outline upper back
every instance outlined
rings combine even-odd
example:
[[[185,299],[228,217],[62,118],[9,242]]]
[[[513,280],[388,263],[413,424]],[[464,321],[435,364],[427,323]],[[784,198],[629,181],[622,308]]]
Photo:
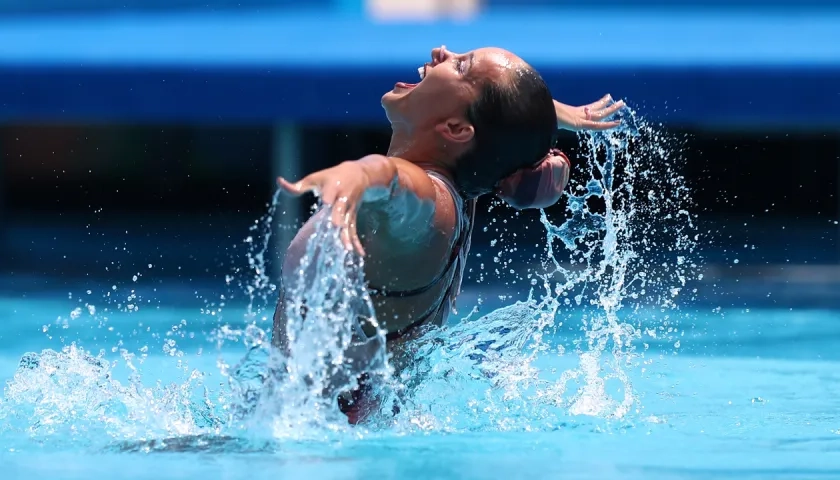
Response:
[[[448,180],[442,180],[440,174],[423,172],[425,179],[434,190],[434,210],[428,222],[421,228],[384,228],[385,222],[377,222],[376,216],[368,216],[364,221],[366,225],[360,220],[360,229],[364,229],[367,239],[363,240],[367,254],[365,269],[366,277],[370,283],[392,290],[410,290],[427,285],[439,275],[443,267],[449,262],[453,245],[463,229],[463,200],[447,186]],[[410,225],[417,225],[417,222],[405,222]]]

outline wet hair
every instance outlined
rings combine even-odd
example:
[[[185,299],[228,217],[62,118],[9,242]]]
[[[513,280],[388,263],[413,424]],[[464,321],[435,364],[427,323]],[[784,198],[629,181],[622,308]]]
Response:
[[[552,96],[542,77],[533,68],[527,67],[512,73],[507,82],[484,82],[475,101],[468,108],[466,114],[475,129],[473,147],[458,159],[454,172],[454,180],[461,194],[468,199],[492,192],[499,181],[521,168],[535,164],[546,155],[555,142],[557,121]]]

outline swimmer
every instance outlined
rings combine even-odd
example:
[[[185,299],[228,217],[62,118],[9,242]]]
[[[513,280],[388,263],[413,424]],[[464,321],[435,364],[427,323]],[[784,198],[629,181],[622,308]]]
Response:
[[[324,205],[332,205],[331,220],[339,229],[343,245],[365,257],[365,274],[380,329],[387,331],[387,351],[396,358],[405,342],[417,337],[426,325],[442,325],[453,310],[463,277],[475,215],[477,197],[493,193],[516,209],[544,208],[558,202],[568,181],[571,167],[567,157],[553,148],[557,130],[605,130],[617,127],[619,121],[605,121],[625,105],[607,96],[589,106],[575,107],[556,102],[539,74],[515,54],[498,48],[482,48],[459,55],[443,47],[432,49],[431,60],[419,69],[421,80],[416,84],[400,82],[382,97],[382,104],[393,131],[387,155],[374,154],[310,174],[295,183],[279,177],[278,184],[285,193],[296,196],[316,191]],[[339,405],[351,423],[361,422],[374,406],[366,396],[365,376],[361,372],[359,389],[339,395]],[[321,209],[301,228],[286,252],[282,272],[296,271],[317,222],[327,214]],[[355,351],[347,354],[359,366],[372,351],[376,328],[362,319],[357,329]],[[273,345],[282,350],[286,344],[282,285],[273,324]],[[284,274],[281,285],[292,279]]]

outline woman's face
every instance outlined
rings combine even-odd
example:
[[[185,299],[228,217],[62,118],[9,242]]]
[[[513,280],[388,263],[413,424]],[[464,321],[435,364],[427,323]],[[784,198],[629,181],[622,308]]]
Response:
[[[448,51],[444,46],[431,50],[431,61],[423,65],[420,72],[421,81],[416,84],[398,82],[393,89],[382,96],[382,104],[392,125],[403,124],[413,129],[424,128],[446,129],[451,128],[465,128],[469,126],[465,114],[469,105],[476,99],[482,84],[486,81],[504,82],[510,72],[525,65],[523,61],[508,51],[496,48],[483,48],[460,54]]]

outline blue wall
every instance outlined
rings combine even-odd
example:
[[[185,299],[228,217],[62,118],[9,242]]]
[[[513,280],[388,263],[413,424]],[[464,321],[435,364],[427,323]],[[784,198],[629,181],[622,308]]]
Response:
[[[62,17],[0,20],[0,122],[128,122],[270,123],[281,119],[316,124],[378,123],[384,121],[378,98],[398,80],[415,81],[417,67],[428,58],[429,49],[442,43],[457,51],[498,44],[519,54],[541,71],[556,97],[570,103],[588,102],[608,92],[628,100],[651,118],[673,123],[716,126],[840,127],[840,13],[787,14],[642,12],[556,11],[551,14],[486,14],[467,24],[452,22],[388,25],[345,16],[283,12],[163,14],[148,16]]]

